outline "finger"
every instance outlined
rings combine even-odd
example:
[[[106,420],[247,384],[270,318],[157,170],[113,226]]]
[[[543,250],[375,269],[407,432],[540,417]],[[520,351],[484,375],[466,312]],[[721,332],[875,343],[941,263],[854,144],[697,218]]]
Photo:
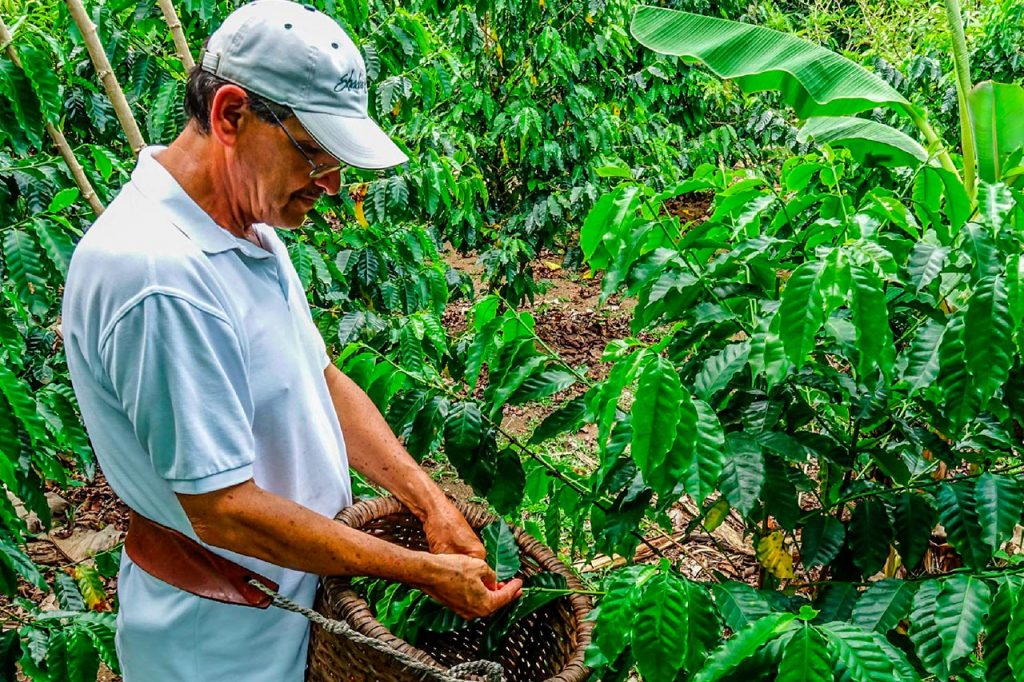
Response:
[[[492,610],[492,612],[510,603],[521,596],[523,583],[521,579],[515,579],[505,584],[502,588],[494,591],[489,594]]]

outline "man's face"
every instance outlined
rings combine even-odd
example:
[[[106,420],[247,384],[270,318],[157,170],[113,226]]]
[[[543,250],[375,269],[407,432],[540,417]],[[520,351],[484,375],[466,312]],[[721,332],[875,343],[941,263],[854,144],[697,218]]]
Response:
[[[248,111],[248,124],[240,130],[236,152],[239,172],[236,182],[246,205],[242,210],[250,215],[251,222],[259,222],[278,227],[294,228],[300,226],[318,198],[322,193],[337,194],[340,184],[340,171],[335,171],[316,179],[309,178],[311,167],[303,153],[317,165],[337,163],[302,127],[293,116],[280,124],[264,122]],[[285,126],[294,139],[294,143],[280,126]]]

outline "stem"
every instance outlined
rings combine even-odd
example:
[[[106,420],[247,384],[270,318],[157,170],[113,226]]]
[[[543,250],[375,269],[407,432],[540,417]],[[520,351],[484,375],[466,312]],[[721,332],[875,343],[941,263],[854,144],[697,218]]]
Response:
[[[98,77],[102,83],[125,133],[132,151],[136,154],[147,145],[139,128],[100,41],[96,27],[88,15],[81,0],[65,0],[75,23],[85,42]]]
[[[967,97],[972,88],[970,69],[969,54],[967,49],[961,10],[959,0],[944,0],[951,35],[956,75],[961,129],[962,150],[964,171],[964,183],[971,202],[975,200],[977,191],[976,170],[976,151],[971,113]]]
[[[579,590],[554,588],[532,587],[523,587],[523,593],[555,593],[567,595],[573,594],[577,594],[597,596],[603,596],[607,593],[603,591],[587,590]]]
[[[171,33],[175,47],[176,52],[187,72],[189,72],[194,68],[195,63],[188,48],[187,42],[182,29],[182,25],[175,10],[171,0],[158,0],[158,3],[167,23]]]
[[[937,155],[941,165],[944,169],[954,174],[958,180],[962,179],[950,155],[943,142],[936,132],[928,122],[924,115],[912,105],[906,105],[904,110],[925,137],[930,146],[938,149]]]
[[[48,121],[45,125],[48,134],[67,165],[81,193],[82,198],[88,202],[96,216],[100,215],[104,208],[65,137],[57,127]],[[0,17],[0,43],[6,46],[7,53],[16,67],[21,68],[21,63],[13,44],[13,37]]]

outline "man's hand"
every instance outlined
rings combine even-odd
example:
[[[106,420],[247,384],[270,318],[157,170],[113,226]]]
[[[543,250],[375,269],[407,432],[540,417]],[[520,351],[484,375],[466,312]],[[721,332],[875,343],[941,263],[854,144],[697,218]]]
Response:
[[[494,572],[482,560],[458,554],[439,554],[432,556],[432,569],[428,578],[424,583],[414,585],[467,620],[488,616],[522,595],[522,580],[515,579],[498,586]]]
[[[435,554],[460,554],[486,561],[486,551],[480,540],[463,516],[454,505],[445,499],[445,503],[426,515],[423,525],[430,551]]]

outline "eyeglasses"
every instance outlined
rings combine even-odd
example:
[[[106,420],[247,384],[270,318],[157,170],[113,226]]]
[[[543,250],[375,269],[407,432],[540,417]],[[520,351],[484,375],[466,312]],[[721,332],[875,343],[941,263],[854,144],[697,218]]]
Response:
[[[288,138],[296,149],[303,157],[311,167],[309,174],[310,179],[319,179],[342,168],[344,164],[317,164],[310,158],[297,141],[270,107],[265,107],[265,110],[269,112],[274,119],[277,125],[284,131]]]

